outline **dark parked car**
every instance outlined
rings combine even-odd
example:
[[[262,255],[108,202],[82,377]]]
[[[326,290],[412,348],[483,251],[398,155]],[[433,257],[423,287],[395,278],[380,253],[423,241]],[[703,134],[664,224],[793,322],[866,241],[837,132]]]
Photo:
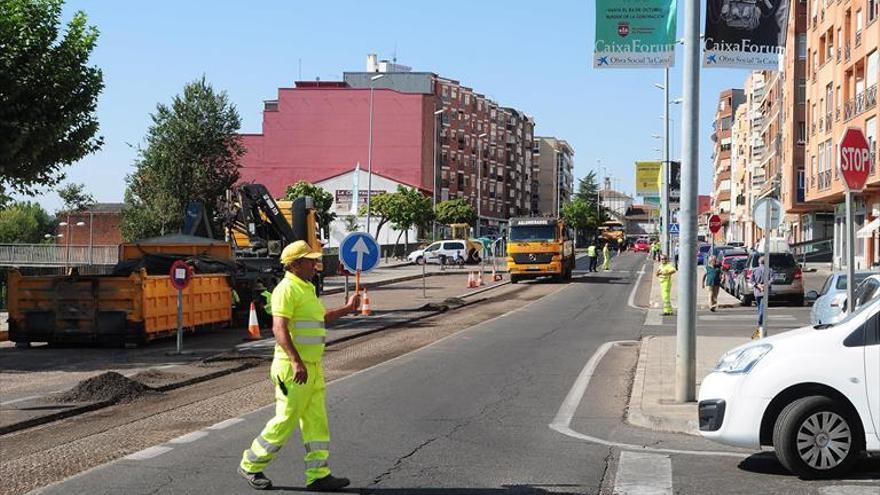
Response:
[[[736,281],[739,275],[746,267],[748,260],[748,253],[743,250],[735,250],[731,249],[724,255],[721,261],[721,267],[725,277],[723,286],[726,291],[732,295],[735,293]]]
[[[798,306],[803,306],[804,302],[803,274],[800,266],[791,253],[771,253],[769,262],[773,278],[770,291],[770,302],[779,301],[786,301]],[[749,254],[745,269],[738,276],[734,296],[738,298],[744,306],[749,306],[754,302],[753,287],[751,280],[752,271],[757,267],[762,254],[756,251]]]

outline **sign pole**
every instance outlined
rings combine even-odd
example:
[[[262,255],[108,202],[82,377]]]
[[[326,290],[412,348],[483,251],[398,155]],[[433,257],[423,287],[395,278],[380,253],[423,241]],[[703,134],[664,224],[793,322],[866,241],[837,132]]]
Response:
[[[350,297],[349,290],[349,275],[346,269],[344,277],[345,295],[345,299],[346,303],[348,301]]]
[[[183,328],[183,289],[180,288],[178,289],[177,306],[177,354],[181,354],[182,350]]]
[[[764,291],[763,289],[764,296],[762,300],[762,307],[763,317],[762,324],[759,329],[759,337],[764,338],[768,335],[767,328],[769,325],[769,317],[768,310],[769,306],[770,290],[772,282],[770,271],[770,253],[771,249],[770,245],[771,219],[771,203],[767,201],[765,212],[765,224],[764,235],[765,239],[763,273]]]
[[[852,203],[853,199],[853,193],[848,187],[845,196],[846,220],[846,238],[847,260],[847,266],[846,270],[847,276],[847,313],[852,314],[855,309],[854,292],[855,287],[854,280],[854,260],[855,256],[854,235],[854,223]]]
[[[427,261],[424,256],[424,254],[423,253],[422,260],[422,286],[423,298],[426,298],[426,269]]]

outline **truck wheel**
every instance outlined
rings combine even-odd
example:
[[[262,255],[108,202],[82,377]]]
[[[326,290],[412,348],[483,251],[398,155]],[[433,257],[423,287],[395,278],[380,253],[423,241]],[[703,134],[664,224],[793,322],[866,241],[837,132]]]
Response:
[[[516,284],[520,282],[520,278],[518,276],[514,275],[510,275],[510,283],[512,284]]]
[[[849,410],[838,402],[826,396],[807,396],[799,399],[791,403],[783,409],[776,421],[773,432],[774,449],[780,462],[791,472],[805,479],[812,479],[838,477],[849,470],[864,448],[863,443],[864,437],[858,421]]]

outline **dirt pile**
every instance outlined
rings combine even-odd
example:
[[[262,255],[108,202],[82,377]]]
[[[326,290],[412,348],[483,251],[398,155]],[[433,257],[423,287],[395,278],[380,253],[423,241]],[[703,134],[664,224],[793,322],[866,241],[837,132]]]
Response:
[[[154,385],[158,383],[169,382],[176,381],[186,377],[186,375],[182,373],[171,372],[153,369],[147,369],[149,370],[142,371],[132,376],[131,379],[137,382]]]
[[[118,402],[129,402],[139,398],[151,392],[150,388],[139,382],[130,379],[116,372],[106,372],[79,382],[74,388],[55,397],[57,402],[101,402],[105,401]]]

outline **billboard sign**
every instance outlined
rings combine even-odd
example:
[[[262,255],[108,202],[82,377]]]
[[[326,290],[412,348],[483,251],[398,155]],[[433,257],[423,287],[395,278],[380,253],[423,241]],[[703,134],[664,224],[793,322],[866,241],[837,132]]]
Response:
[[[789,0],[707,0],[704,39],[703,66],[709,68],[742,68],[754,70],[779,70],[783,60],[789,12]]]
[[[680,201],[681,177],[681,162],[677,161],[671,161],[669,196],[671,206],[672,205],[678,205]],[[662,176],[658,174],[657,179],[657,188],[662,187]]]
[[[641,0],[637,2],[614,0],[596,0],[596,35],[594,47],[593,68],[648,68],[671,67],[674,63],[674,51],[676,44],[676,0]]]
[[[662,162],[658,161],[636,161],[636,195],[642,197],[659,197],[659,190],[660,175]]]

